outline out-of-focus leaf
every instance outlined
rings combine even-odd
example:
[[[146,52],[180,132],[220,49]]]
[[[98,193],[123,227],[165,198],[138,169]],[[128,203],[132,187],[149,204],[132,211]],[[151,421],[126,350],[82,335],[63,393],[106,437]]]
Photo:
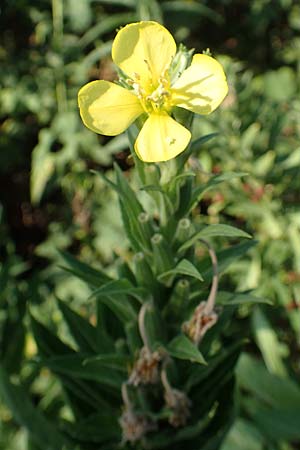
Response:
[[[115,14],[107,16],[108,17],[103,17],[101,21],[92,27],[88,29],[84,35],[83,35],[79,41],[79,45],[83,47],[88,45],[92,43],[97,39],[98,39],[104,34],[115,30],[121,25],[136,21],[136,15],[132,13],[121,13],[119,14]]]
[[[125,374],[127,373],[126,366],[124,366],[124,359],[126,362],[126,358],[115,355],[112,356],[108,355],[103,355],[96,361],[88,361],[85,356],[84,356],[78,354],[74,355],[54,356],[41,361],[43,364],[56,373],[66,375],[75,379],[90,380],[95,381],[103,385],[116,389],[120,389],[122,383],[125,379]]]
[[[254,399],[245,399],[243,403],[248,415],[251,417],[252,421],[256,423],[261,432],[268,436],[269,439],[275,441],[277,440],[282,441],[298,441],[300,438],[300,430],[299,426],[300,410],[299,403],[298,408],[286,409],[272,409],[264,406],[259,402]]]
[[[162,23],[163,19],[161,10],[159,2],[156,0],[137,0],[137,9],[138,15],[140,20],[153,20]]]
[[[55,167],[54,162],[54,157],[50,150],[52,144],[54,139],[51,131],[47,129],[43,129],[40,133],[39,138],[39,142],[32,152],[31,175],[30,181],[31,199],[34,204],[38,204],[44,192],[47,183],[54,172]]]
[[[46,450],[56,450],[64,448],[72,448],[68,443],[65,437],[60,433],[59,429],[46,419],[42,413],[34,406],[23,387],[20,385],[16,385],[11,382],[4,368],[0,365],[0,390],[1,396],[7,404],[13,414],[14,418],[19,424],[27,429],[36,443]]]
[[[237,419],[232,427],[221,448],[221,450],[263,450],[264,443],[264,439],[257,428],[248,421],[241,419]]]
[[[265,315],[260,308],[256,308],[253,313],[252,318],[252,326],[254,334],[257,344],[261,351],[266,365],[270,373],[280,376],[287,376],[287,371],[282,359],[282,347],[279,341],[275,332],[271,326]]]
[[[206,17],[210,19],[216,23],[223,23],[223,17],[215,11],[203,4],[200,4],[195,1],[185,2],[180,1],[176,0],[174,1],[167,1],[162,4],[162,9],[167,18],[170,13],[175,13],[180,16],[180,15],[188,13],[194,16]]]
[[[72,335],[74,339],[78,345],[81,351],[86,352],[95,352],[99,351],[97,344],[97,333],[96,328],[91,325],[88,321],[78,314],[76,313],[63,302],[58,299],[58,305],[62,313]]]
[[[88,283],[90,286],[98,288],[103,284],[111,280],[110,277],[100,270],[93,268],[87,264],[80,261],[67,252],[59,252],[65,262],[68,266],[66,269],[82,280]]]
[[[296,81],[294,71],[289,67],[282,67],[277,70],[269,72],[264,75],[264,89],[265,95],[269,98],[274,101],[280,102],[289,100],[295,95],[296,87]],[[282,89],[282,86],[286,86],[286,89]]]
[[[244,304],[252,304],[263,303],[272,305],[272,301],[268,299],[256,296],[250,293],[245,292],[245,293],[241,292],[235,293],[233,294],[228,292],[222,291],[218,291],[217,298],[217,303],[221,304],[225,306]]]
[[[67,6],[66,10],[73,30],[76,31],[82,31],[90,26],[92,18],[92,12],[90,2],[89,0],[69,0],[66,2]]]
[[[134,0],[94,0],[95,2],[103,4],[115,5],[124,6],[130,8],[134,8],[136,4]]]
[[[211,133],[206,135],[205,135],[198,138],[192,141],[190,149],[191,153],[193,153],[196,151],[198,151],[200,146],[215,137],[218,136],[219,133]]]
[[[235,178],[239,178],[247,175],[247,173],[228,172],[223,174],[214,176],[210,178],[210,180],[205,184],[200,185],[195,188],[193,192],[192,197],[189,204],[186,211],[190,211],[201,199],[205,193],[213,189],[219,184],[225,181],[230,181]]]
[[[36,342],[40,352],[43,356],[60,355],[65,355],[76,352],[70,347],[63,342],[53,333],[41,323],[31,316],[31,328],[33,332],[34,336]]]
[[[249,391],[266,404],[282,410],[290,410],[294,409],[299,411],[300,399],[300,387],[294,381],[289,378],[282,378],[268,372],[261,362],[246,354],[243,354],[240,359],[237,368],[237,375],[238,381],[243,388]]]

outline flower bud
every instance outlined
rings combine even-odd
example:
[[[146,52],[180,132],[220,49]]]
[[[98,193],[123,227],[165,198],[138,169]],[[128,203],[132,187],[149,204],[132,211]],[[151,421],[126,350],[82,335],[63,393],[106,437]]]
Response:
[[[175,234],[175,242],[179,244],[181,244],[187,241],[187,239],[191,236],[192,232],[192,225],[190,220],[186,218],[183,218],[178,222]]]
[[[171,253],[165,240],[162,234],[157,233],[152,236],[151,241],[153,251],[155,268],[158,275],[165,272],[169,270],[173,267],[174,263]]]

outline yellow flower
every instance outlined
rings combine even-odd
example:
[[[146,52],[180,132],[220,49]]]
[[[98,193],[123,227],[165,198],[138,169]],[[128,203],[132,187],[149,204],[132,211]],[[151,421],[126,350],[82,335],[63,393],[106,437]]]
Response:
[[[222,66],[213,58],[204,54],[195,54],[189,67],[185,69],[179,77],[171,79],[170,72],[170,65],[176,53],[176,44],[171,34],[161,25],[152,21],[144,21],[127,25],[118,32],[112,46],[112,59],[125,75],[126,79],[126,88],[108,81],[100,80],[91,82],[81,88],[78,97],[81,117],[85,125],[94,132],[110,136],[118,135],[124,131],[141,115],[146,113],[147,117],[135,143],[135,150],[140,159],[146,162],[154,162],[165,161],[175,157],[187,147],[191,138],[190,131],[171,117],[173,107],[183,108],[198,114],[209,114],[217,108],[227,94],[228,88],[225,75]]]

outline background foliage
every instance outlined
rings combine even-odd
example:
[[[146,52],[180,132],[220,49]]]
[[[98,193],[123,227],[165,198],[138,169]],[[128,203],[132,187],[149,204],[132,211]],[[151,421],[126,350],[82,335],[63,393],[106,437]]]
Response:
[[[233,334],[242,332],[248,339],[237,367],[238,382],[236,418],[222,450],[299,449],[300,397],[299,377],[300,317],[300,146],[300,38],[300,9],[297,0],[260,0],[248,2],[235,0],[209,1],[54,0],[48,1],[6,0],[0,8],[1,36],[0,146],[1,199],[0,351],[1,355],[0,392],[3,399],[0,409],[0,449],[38,449],[45,436],[53,436],[52,448],[61,448],[62,436],[48,427],[41,416],[35,416],[32,405],[38,405],[48,418],[56,420],[58,413],[66,422],[70,417],[57,381],[48,370],[36,364],[36,345],[32,335],[44,332],[29,314],[42,320],[48,328],[73,343],[56,302],[57,296],[93,321],[93,308],[86,300],[90,294],[89,288],[71,273],[60,269],[66,262],[58,251],[66,251],[112,276],[119,270],[120,258],[131,258],[122,228],[116,193],[89,169],[98,169],[110,177],[115,160],[128,176],[134,163],[128,156],[128,140],[124,135],[111,139],[97,136],[84,128],[78,115],[76,102],[78,88],[89,80],[100,78],[114,79],[114,70],[110,61],[110,47],[117,28],[131,21],[146,19],[162,20],[178,40],[199,51],[209,47],[224,65],[230,85],[230,92],[223,106],[211,116],[194,120],[194,138],[213,133],[215,137],[193,148],[198,162],[206,172],[246,172],[249,176],[226,183],[204,195],[194,214],[199,223],[235,225],[253,235],[258,242],[237,262],[233,262],[223,275],[222,286],[240,291],[252,290],[258,296],[270,299],[274,306],[239,306]],[[18,412],[20,405],[11,404],[5,392],[22,399],[30,419],[27,423]],[[40,431],[39,443],[31,440],[32,426]],[[220,248],[227,242],[220,240]]]

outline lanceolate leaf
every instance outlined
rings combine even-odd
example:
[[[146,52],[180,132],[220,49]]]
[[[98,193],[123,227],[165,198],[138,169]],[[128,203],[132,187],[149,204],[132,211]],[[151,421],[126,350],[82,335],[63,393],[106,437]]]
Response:
[[[94,291],[91,297],[107,296],[130,295],[134,297],[139,299],[146,295],[146,291],[142,288],[133,286],[127,279],[120,279],[118,280],[113,280],[103,285],[99,288]]]
[[[31,316],[31,326],[34,336],[37,345],[40,352],[43,356],[60,355],[66,355],[72,353],[74,354],[75,352],[73,349],[63,342],[41,323]]]
[[[237,368],[237,377],[241,386],[266,404],[274,408],[286,410],[298,409],[300,404],[300,386],[290,378],[277,376],[268,372],[263,363],[244,353],[239,360]]]
[[[189,276],[198,279],[199,281],[203,281],[203,279],[200,273],[196,267],[188,260],[186,259],[182,259],[176,266],[175,268],[163,273],[158,276],[158,281],[163,281],[164,279],[168,279],[170,276],[183,275]]]
[[[257,241],[251,240],[252,241],[247,241],[240,244],[235,245],[227,249],[217,252],[218,268],[219,273],[224,272],[230,265],[232,263],[248,252],[251,248],[257,244]],[[213,270],[211,266],[211,261],[209,257],[197,264],[197,267],[203,276],[204,279],[211,278],[213,274]]]
[[[93,292],[92,296],[109,307],[116,315],[121,321],[128,321],[136,319],[136,313],[133,307],[125,295],[130,295],[141,299],[141,295],[144,294],[143,288],[137,288],[131,285],[131,283],[126,279],[121,279],[112,281],[104,285],[100,288]]]
[[[63,268],[74,274],[75,276],[88,283],[90,286],[98,288],[103,284],[111,280],[111,278],[103,272],[101,270],[95,269],[90,266],[89,265],[78,260],[70,254],[66,252],[59,252],[67,266]]]
[[[81,351],[86,352],[96,352],[99,350],[97,346],[97,333],[96,328],[91,325],[88,321],[78,314],[76,313],[63,302],[58,299],[58,305],[62,313],[67,324],[74,339],[78,345]]]
[[[248,414],[264,435],[266,435],[272,440],[277,440],[281,441],[285,440],[292,441],[300,441],[300,429],[299,424],[300,408],[288,410],[274,409],[269,408],[252,399],[245,399],[243,403]]]
[[[201,353],[193,342],[186,336],[182,334],[178,336],[171,341],[167,347],[168,352],[169,351],[170,355],[176,358],[181,359],[187,360],[201,364],[206,364],[205,360]]]
[[[97,382],[100,384],[116,389],[120,389],[122,382],[125,381],[127,370],[123,367],[121,368],[120,364],[113,363],[104,359],[101,361],[96,361],[86,362],[86,355],[75,354],[77,355],[70,355],[53,357],[42,360],[42,364],[46,366],[53,371],[59,374],[68,375],[70,378],[86,380],[92,380]],[[117,366],[119,370],[115,370]]]
[[[179,253],[184,251],[196,243],[198,239],[203,239],[211,237],[218,237],[220,236],[238,238],[251,238],[251,236],[247,233],[242,230],[236,228],[225,224],[215,224],[206,226],[201,230],[196,233],[181,246],[178,251]]]

